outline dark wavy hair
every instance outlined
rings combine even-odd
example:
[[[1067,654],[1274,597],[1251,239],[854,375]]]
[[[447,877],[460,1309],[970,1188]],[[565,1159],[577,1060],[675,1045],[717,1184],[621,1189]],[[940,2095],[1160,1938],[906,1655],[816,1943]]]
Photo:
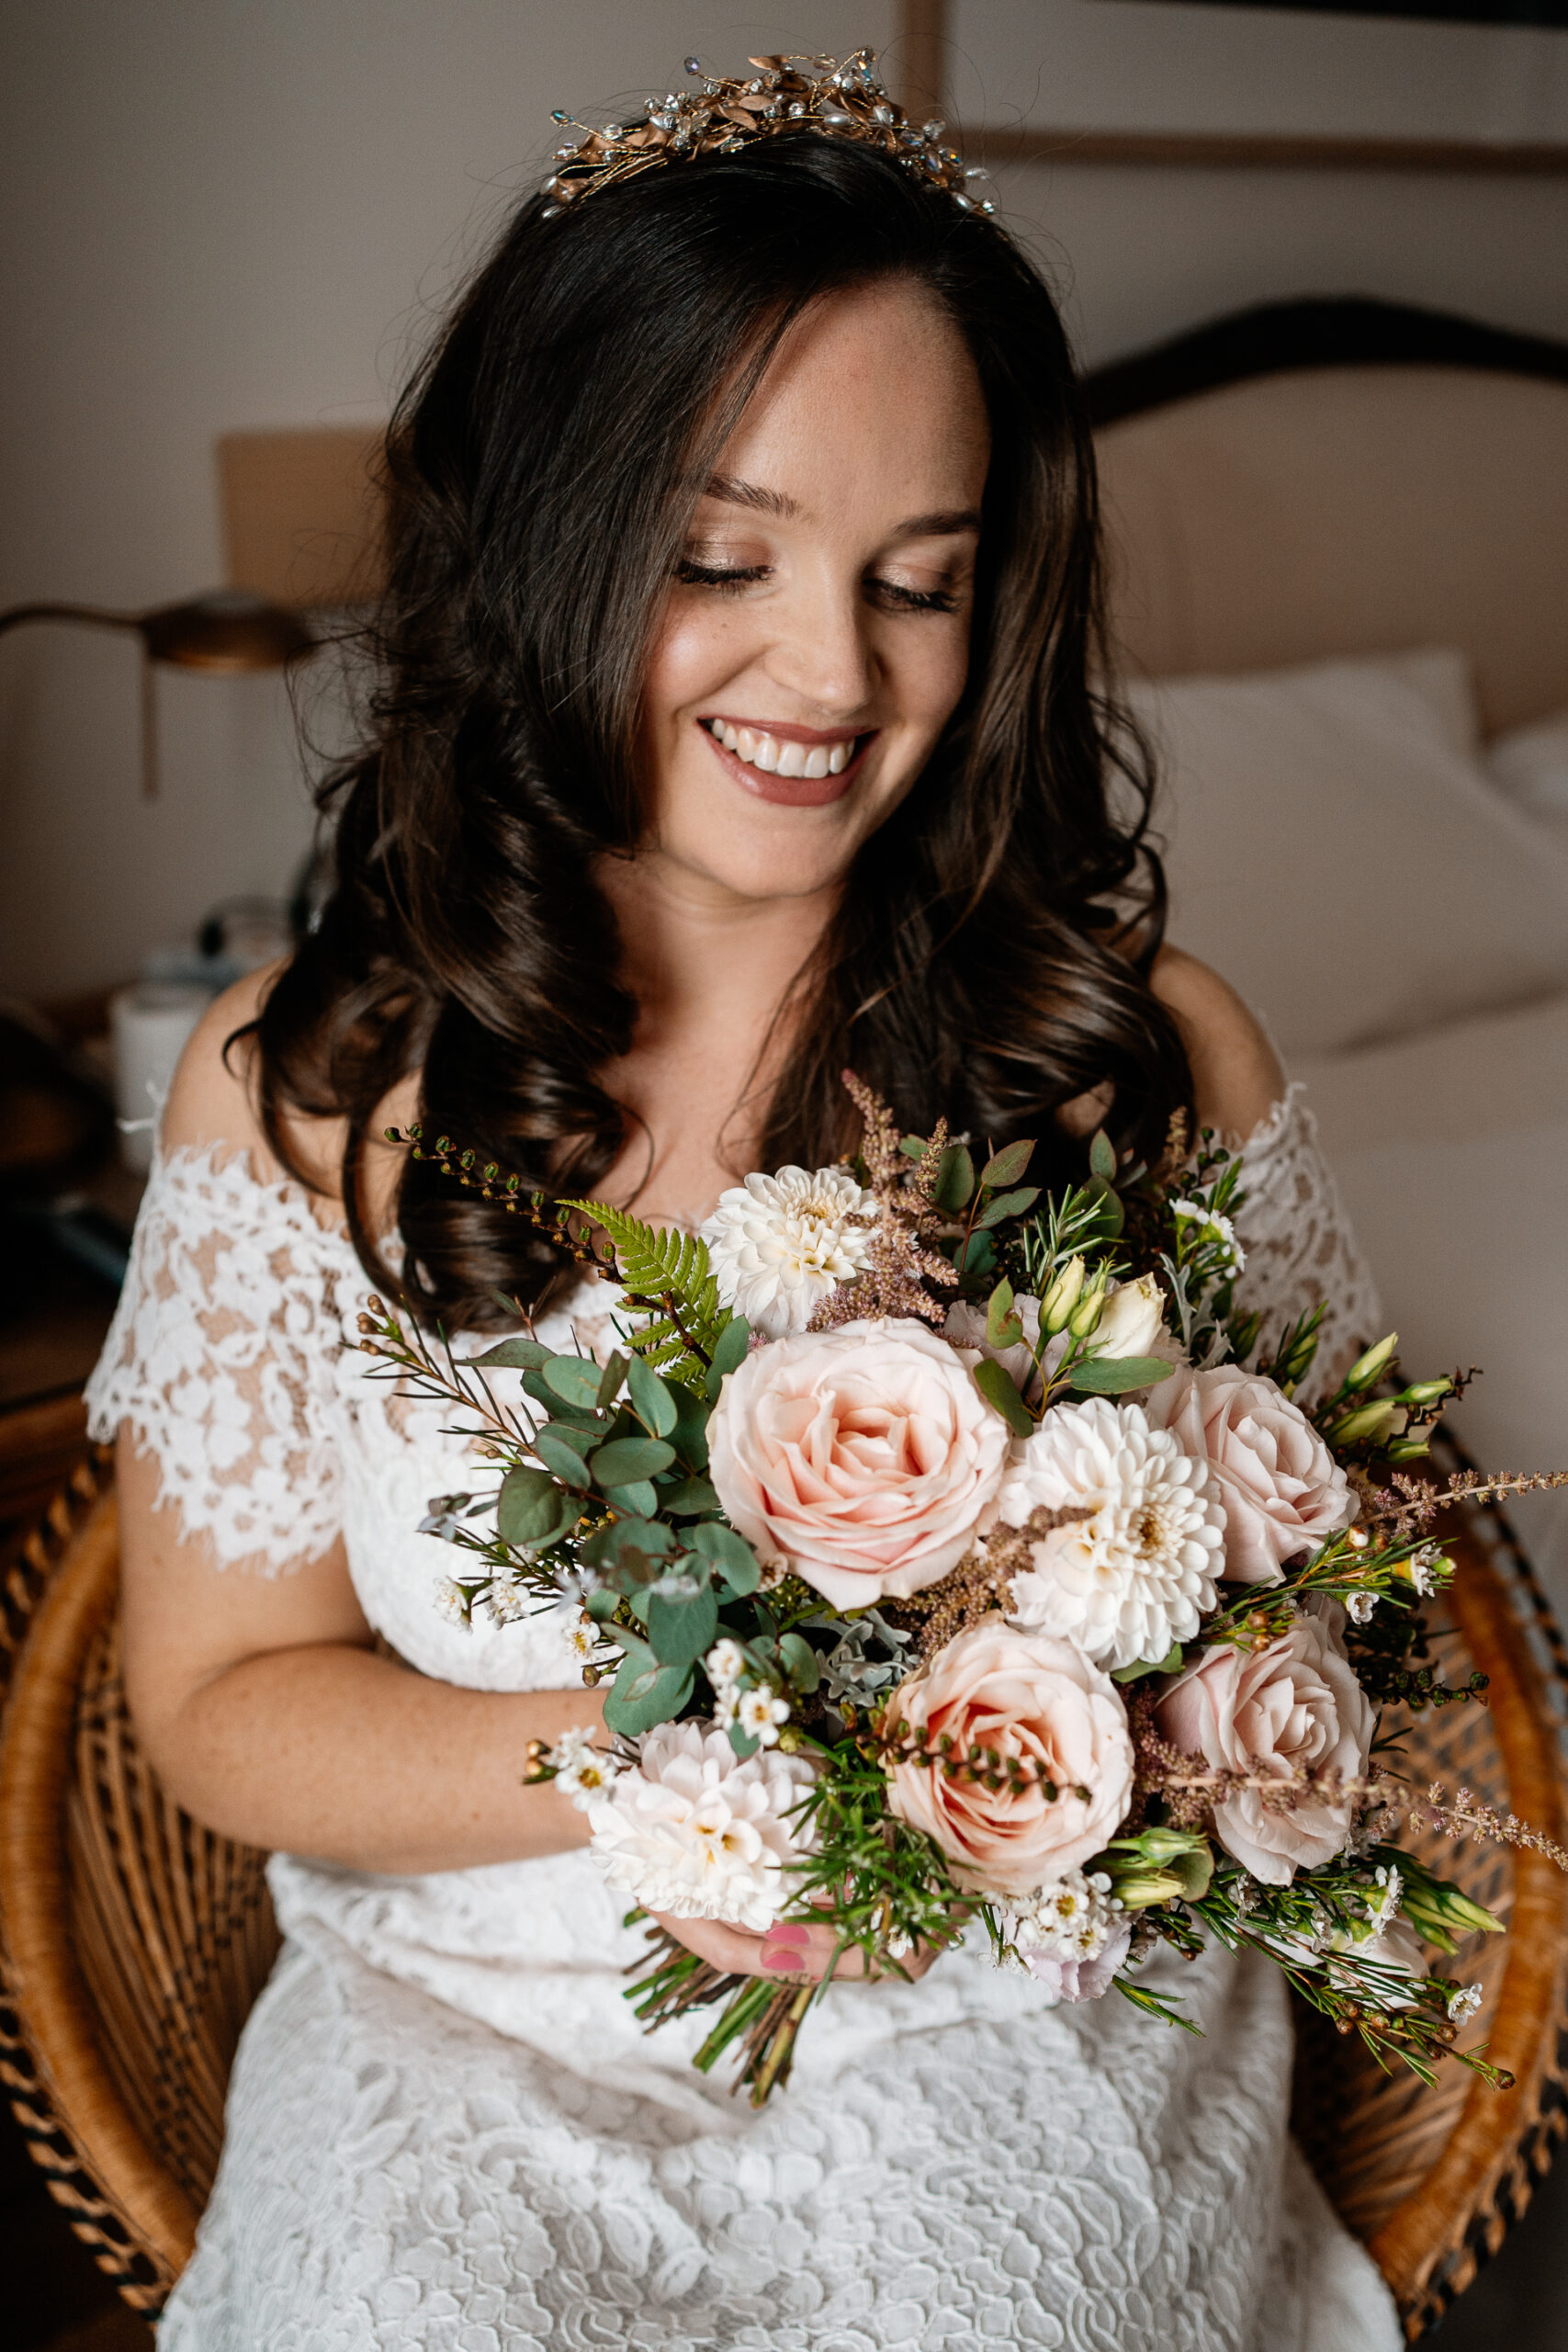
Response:
[[[560,1267],[525,1223],[405,1159],[396,1205],[407,1261],[398,1280],[369,1227],[363,1169],[375,1114],[394,1083],[419,1070],[422,1120],[542,1189],[590,1189],[621,1152],[628,1119],[596,1074],[629,1049],[637,1006],[620,977],[616,921],[594,875],[603,853],[633,851],[642,824],[636,728],[647,654],[697,495],[779,339],[807,306],[829,293],[896,277],[927,289],[964,334],[983,386],[992,433],[968,685],[916,786],[860,853],[809,969],[766,1121],[762,1164],[833,1160],[852,1141],[839,1073],[850,1064],[922,1132],[941,1114],[991,1143],[1038,1133],[1047,1178],[1082,1162],[1053,1115],[1067,1099],[1110,1085],[1105,1124],[1116,1144],[1156,1155],[1191,1084],[1179,1036],[1146,977],[1164,929],[1164,880],[1145,839],[1150,789],[1143,752],[1093,682],[1103,674],[1094,459],[1063,327],[1043,277],[1006,235],[877,152],[809,132],[651,173],[547,217],[542,198],[525,201],[461,297],[396,413],[388,443],[392,543],[366,741],[321,790],[333,820],[332,895],[253,1023],[261,1116],[278,1159],[308,1182],[296,1138],[300,1115],[345,1121],[340,1185],[357,1253],[373,1281],[448,1327],[499,1321],[498,1290],[536,1305]]]

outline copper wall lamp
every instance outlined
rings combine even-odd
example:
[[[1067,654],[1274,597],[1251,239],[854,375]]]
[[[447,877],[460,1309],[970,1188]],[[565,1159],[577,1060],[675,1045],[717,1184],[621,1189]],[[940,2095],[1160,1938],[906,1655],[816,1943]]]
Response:
[[[158,783],[155,663],[216,674],[248,673],[280,668],[314,650],[316,639],[299,614],[249,592],[223,590],[137,615],[70,604],[32,604],[0,611],[0,634],[35,621],[72,623],[135,633],[141,639],[141,773],[143,797],[156,797]]]

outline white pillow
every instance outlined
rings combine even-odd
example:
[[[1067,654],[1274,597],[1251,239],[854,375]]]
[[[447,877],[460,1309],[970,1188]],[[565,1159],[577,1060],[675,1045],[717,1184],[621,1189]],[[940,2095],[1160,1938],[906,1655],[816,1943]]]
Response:
[[[1441,652],[1316,663],[1278,672],[1131,684],[1124,693],[1157,752],[1164,786],[1156,819],[1167,839],[1173,941],[1212,964],[1261,1012],[1286,1057],[1326,1053],[1417,1033],[1457,1016],[1528,1001],[1568,984],[1568,853],[1500,798],[1477,763],[1472,700],[1461,655]]]
[[[1485,770],[1496,786],[1529,816],[1555,828],[1568,840],[1568,710],[1552,718],[1517,729],[1496,740],[1485,754]]]

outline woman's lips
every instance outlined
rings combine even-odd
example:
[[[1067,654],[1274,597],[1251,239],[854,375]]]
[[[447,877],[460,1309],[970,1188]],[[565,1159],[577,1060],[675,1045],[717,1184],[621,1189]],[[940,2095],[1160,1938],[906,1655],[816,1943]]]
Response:
[[[801,807],[827,806],[844,797],[857,778],[878,729],[852,736],[775,723],[770,727],[723,718],[708,718],[698,723],[716,756],[734,779],[754,797],[776,805]],[[848,744],[851,753],[838,772],[818,775],[790,775],[756,763],[755,752],[761,751],[763,758],[812,759],[813,765],[832,757]],[[721,726],[754,753],[749,759],[719,740],[716,729]]]

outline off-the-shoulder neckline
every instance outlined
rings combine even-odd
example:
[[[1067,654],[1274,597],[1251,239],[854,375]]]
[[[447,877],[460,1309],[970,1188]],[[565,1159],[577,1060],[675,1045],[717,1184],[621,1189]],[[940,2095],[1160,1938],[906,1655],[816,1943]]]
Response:
[[[243,1192],[273,1205],[289,1225],[307,1229],[319,1240],[339,1244],[350,1256],[355,1254],[346,1225],[339,1215],[329,1221],[320,1214],[318,1204],[327,1205],[325,1195],[314,1195],[299,1180],[288,1176],[263,1177],[257,1170],[252,1148],[219,1140],[204,1145],[181,1145],[167,1150],[157,1147],[147,1190],[150,1197],[162,1179],[175,1184],[186,1178],[220,1184],[231,1193]],[[1291,1082],[1239,1147],[1241,1153],[1256,1159],[1279,1146],[1306,1091],[1303,1080]],[[395,1229],[380,1238],[381,1248],[400,1250],[400,1238]]]

